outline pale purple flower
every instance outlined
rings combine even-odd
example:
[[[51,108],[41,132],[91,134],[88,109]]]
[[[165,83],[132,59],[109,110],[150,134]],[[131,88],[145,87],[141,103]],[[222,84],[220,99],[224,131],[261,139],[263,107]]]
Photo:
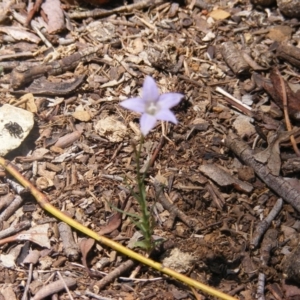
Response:
[[[184,95],[177,93],[165,93],[160,95],[158,88],[153,78],[149,76],[147,76],[143,84],[142,97],[132,98],[126,100],[121,102],[120,105],[125,108],[135,112],[142,113],[140,120],[140,124],[142,135],[146,136],[155,125],[158,120],[167,121],[177,124],[177,120],[174,113],[169,109],[175,106],[180,102]]]

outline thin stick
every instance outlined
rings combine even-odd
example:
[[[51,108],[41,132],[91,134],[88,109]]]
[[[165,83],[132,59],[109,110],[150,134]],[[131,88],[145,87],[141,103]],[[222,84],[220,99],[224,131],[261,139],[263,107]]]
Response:
[[[58,276],[62,282],[64,286],[64,287],[68,294],[70,299],[73,300],[74,300],[74,299],[71,294],[69,289],[64,279],[60,273],[61,272],[57,271]]]
[[[271,223],[280,211],[283,205],[283,199],[281,198],[279,198],[266,218],[257,225],[254,235],[250,243],[250,248],[253,249],[257,247],[263,235],[267,230],[271,224]]]
[[[253,113],[252,112],[252,108],[249,106],[243,103],[239,100],[234,97],[221,88],[220,87],[216,87],[216,91],[227,97],[226,101],[227,101],[232,105],[234,106],[241,111],[247,115],[252,117]]]
[[[257,287],[257,299],[260,300],[265,300],[264,294],[265,284],[265,274],[263,273],[259,273]]]
[[[70,19],[80,19],[89,17],[100,18],[108,17],[108,16],[125,12],[132,12],[136,10],[139,10],[147,8],[151,6],[156,6],[160,4],[164,3],[164,0],[142,0],[132,4],[122,6],[112,9],[108,10],[102,9],[95,9],[91,11],[75,12],[68,14]]]
[[[287,101],[287,96],[286,91],[285,84],[282,77],[278,72],[280,82],[281,90],[282,88],[283,103],[283,107],[285,119],[286,125],[288,131],[291,131],[292,129],[291,123],[289,117]],[[300,152],[297,146],[297,144],[293,135],[290,138],[293,148],[297,156],[300,157]]]
[[[28,298],[28,293],[30,284],[32,279],[33,267],[33,263],[30,263],[28,272],[28,276],[25,288],[23,293],[22,300],[27,300]]]
[[[94,284],[93,287],[94,292],[99,293],[100,290],[106,285],[110,283],[115,279],[119,277],[120,275],[121,274],[127,271],[132,268],[135,264],[135,262],[134,261],[129,259],[116,268],[99,281]]]
[[[99,235],[95,232],[69,217],[50,204],[49,200],[45,195],[35,188],[35,186],[23,176],[19,173],[17,169],[8,161],[1,157],[0,158],[0,164],[14,177],[26,188],[30,191],[37,201],[40,206],[45,210],[60,220],[68,224],[79,231],[94,239],[102,244],[107,246],[117,251],[122,253],[135,260],[174,278],[186,284],[201,290],[206,293],[220,299],[227,300],[235,300],[237,299],[197,281],[184,275],[177,272],[169,268],[163,266],[163,265],[148,258],[127,248],[120,244],[103,236]]]

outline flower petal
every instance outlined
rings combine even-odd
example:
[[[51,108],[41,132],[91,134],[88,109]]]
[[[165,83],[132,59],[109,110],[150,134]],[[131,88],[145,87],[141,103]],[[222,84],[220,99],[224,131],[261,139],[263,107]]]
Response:
[[[122,107],[130,110],[134,112],[136,112],[143,113],[145,110],[145,102],[140,98],[131,98],[126,100],[125,100],[120,103],[120,107],[121,105]]]
[[[153,129],[155,125],[157,120],[156,117],[145,113],[141,116],[140,121],[140,126],[142,134],[145,136]]]
[[[158,102],[161,108],[166,109],[168,109],[175,106],[181,101],[184,96],[184,95],[177,93],[165,93],[160,95]]]
[[[143,101],[148,102],[146,103],[153,102],[157,102],[159,98],[160,94],[157,86],[153,78],[147,75],[143,84],[142,97]]]
[[[172,111],[171,111],[168,109],[162,109],[156,113],[155,117],[159,120],[173,122],[171,123],[177,124],[178,122],[175,116]]]

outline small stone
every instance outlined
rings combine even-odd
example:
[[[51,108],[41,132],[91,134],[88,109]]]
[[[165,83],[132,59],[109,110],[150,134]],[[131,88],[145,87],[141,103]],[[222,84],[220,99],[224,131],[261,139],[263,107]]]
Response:
[[[191,254],[184,252],[183,252],[177,248],[174,248],[169,255],[170,256],[165,257],[162,262],[164,267],[167,267],[173,269],[178,272],[181,273],[187,272],[193,265],[195,263],[195,259]]]
[[[286,16],[291,18],[295,18],[300,17],[300,1],[298,0],[277,0],[277,4],[279,9],[282,14]]]
[[[27,136],[33,127],[34,123],[34,117],[33,113],[17,107],[6,104],[0,108],[0,156],[5,156],[6,154],[20,146]]]

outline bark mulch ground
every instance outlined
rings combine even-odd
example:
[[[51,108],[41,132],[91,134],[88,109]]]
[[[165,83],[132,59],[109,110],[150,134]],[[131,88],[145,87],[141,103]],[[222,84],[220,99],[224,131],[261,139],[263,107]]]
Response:
[[[184,99],[172,110],[179,121],[177,125],[161,122],[146,136],[139,161],[143,172],[150,161],[150,166],[145,180],[148,206],[154,221],[153,239],[160,241],[150,255],[152,259],[185,275],[238,299],[300,299],[299,233],[300,229],[300,190],[299,186],[300,152],[297,145],[300,141],[299,121],[300,117],[300,5],[298,1],[198,0],[173,2],[160,0],[129,2],[95,0],[83,3],[61,2],[57,0],[37,1],[33,3],[7,1],[1,2],[0,23],[0,102],[34,114],[34,126],[27,132],[20,121],[8,115],[1,118],[2,134],[6,133],[8,137],[1,147],[6,147],[11,141],[19,141],[20,146],[0,153],[35,187],[43,193],[56,208],[88,228],[144,255],[143,250],[133,246],[141,235],[129,216],[116,211],[116,207],[130,213],[140,214],[140,207],[128,188],[136,184],[136,163],[133,145],[140,141],[139,114],[123,109],[119,104],[122,100],[139,96],[146,75],[154,78],[161,92],[183,93]],[[29,190],[24,188],[2,168],[0,180],[0,299],[20,299],[216,299],[140,263],[100,243],[95,243],[81,232],[55,218],[39,206]]]

